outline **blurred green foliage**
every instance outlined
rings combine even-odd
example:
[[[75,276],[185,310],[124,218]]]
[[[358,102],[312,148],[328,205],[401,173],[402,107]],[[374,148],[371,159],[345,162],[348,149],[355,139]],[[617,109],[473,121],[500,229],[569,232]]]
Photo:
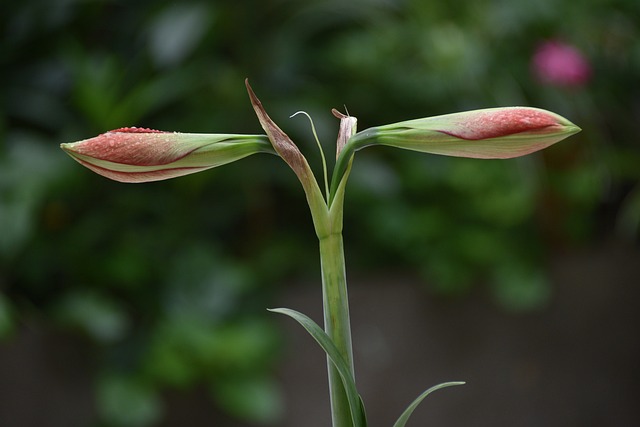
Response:
[[[318,159],[306,121],[285,119],[300,108],[310,112],[329,153],[338,127],[329,109],[345,105],[359,120],[360,128],[467,109],[511,105],[533,105],[560,113],[582,127],[584,132],[542,153],[507,162],[455,159],[384,149],[365,151],[357,155],[347,196],[345,236],[351,271],[410,270],[425,277],[425,290],[446,295],[463,295],[481,282],[505,309],[537,309],[553,296],[545,267],[554,253],[572,245],[598,243],[612,231],[637,242],[640,231],[640,147],[635,126],[639,119],[640,5],[636,0],[535,1],[486,0],[469,3],[412,0],[292,1],[55,1],[5,2],[1,8],[0,225],[0,338],[19,332],[18,321],[36,316],[86,335],[94,344],[101,371],[96,373],[98,406],[104,426],[148,426],[162,417],[161,390],[206,385],[219,406],[241,418],[276,424],[283,408],[272,372],[280,339],[263,310],[286,277],[301,276],[315,281],[318,273],[316,246],[304,197],[293,174],[276,157],[258,156],[198,175],[141,186],[119,184],[94,175],[64,156],[57,144],[90,137],[113,128],[132,125],[179,131],[249,133],[261,131],[244,92],[243,79],[248,76],[274,119],[298,142],[317,169]],[[566,88],[536,82],[530,63],[537,44],[556,38],[580,48],[592,66],[592,78],[585,86]]]

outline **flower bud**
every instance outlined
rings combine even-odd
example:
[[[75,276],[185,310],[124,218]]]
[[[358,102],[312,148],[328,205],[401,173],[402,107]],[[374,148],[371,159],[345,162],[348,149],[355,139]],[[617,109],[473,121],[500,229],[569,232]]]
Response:
[[[522,156],[545,148],[581,130],[572,123],[558,115],[545,110],[525,107],[507,107],[476,110],[402,122],[368,129],[354,135],[348,143],[353,151],[372,145],[385,145],[428,153],[460,157],[487,159],[504,159]]]
[[[131,127],[113,130],[92,138],[72,143],[61,144],[61,148],[82,165],[103,176],[120,182],[137,183],[168,179],[201,171],[235,161],[255,153],[263,152],[274,153],[268,138],[263,135],[205,134],[178,133]]]

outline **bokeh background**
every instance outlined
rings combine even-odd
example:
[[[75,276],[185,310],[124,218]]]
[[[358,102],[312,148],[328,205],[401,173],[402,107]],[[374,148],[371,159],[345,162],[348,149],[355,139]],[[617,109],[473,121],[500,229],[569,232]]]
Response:
[[[289,306],[321,319],[318,254],[310,216],[295,176],[278,157],[258,155],[211,171],[170,181],[139,185],[113,183],[77,165],[58,148],[59,143],[84,139],[117,127],[138,126],[189,132],[261,133],[242,83],[247,76],[273,118],[298,144],[320,174],[319,157],[306,119],[287,117],[300,109],[311,113],[327,153],[332,153],[338,123],[329,111],[335,107],[359,118],[359,128],[468,109],[513,105],[535,106],[555,111],[582,127],[583,132],[547,150],[515,161],[484,161],[439,157],[388,149],[371,149],[358,153],[347,193],[345,233],[358,377],[372,426],[388,425],[421,390],[444,380],[468,380],[468,386],[439,392],[416,411],[412,425],[623,426],[640,425],[639,399],[640,171],[640,3],[635,0],[485,0],[470,2],[402,0],[352,0],[168,1],[26,0],[1,3],[0,21],[0,425],[26,427],[329,426],[324,356],[294,323],[267,313],[265,307]]]

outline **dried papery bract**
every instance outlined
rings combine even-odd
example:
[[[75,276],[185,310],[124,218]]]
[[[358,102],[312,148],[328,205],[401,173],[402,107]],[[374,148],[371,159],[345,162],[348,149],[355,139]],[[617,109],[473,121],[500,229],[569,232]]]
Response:
[[[168,179],[197,172],[232,162],[256,153],[264,152],[275,154],[267,137],[263,135],[200,134],[168,132],[139,128],[122,128],[104,133],[96,137],[72,143],[61,144],[61,148],[82,165],[103,176],[117,181],[129,183],[138,183]]]
[[[296,145],[290,138],[269,116],[258,98],[253,91],[247,79],[246,78],[245,83],[250,99],[252,105],[260,123],[264,130],[267,134],[275,150],[280,156],[290,167],[298,177],[304,186],[308,185],[309,181],[314,180],[313,175],[306,159]]]
[[[300,181],[304,190],[312,215],[316,232],[319,236],[327,233],[328,221],[328,212],[326,208],[326,202],[324,199],[315,177],[306,159],[294,142],[289,137],[269,116],[258,98],[253,91],[247,79],[246,78],[245,83],[250,99],[252,105],[260,123],[269,138],[273,147],[279,156],[286,162],[296,175]]]
[[[332,109],[332,113],[336,118],[340,119],[340,125],[336,147],[336,158],[338,158],[340,154],[346,145],[348,141],[356,132],[357,124],[357,120],[356,118],[342,113],[335,109]]]

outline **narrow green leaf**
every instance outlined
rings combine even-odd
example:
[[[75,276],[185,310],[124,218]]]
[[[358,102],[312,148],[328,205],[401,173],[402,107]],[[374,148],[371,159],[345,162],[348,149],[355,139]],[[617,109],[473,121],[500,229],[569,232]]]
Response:
[[[361,396],[359,396],[360,409],[361,419],[364,427],[366,427],[368,424],[365,407]]]
[[[427,396],[433,392],[443,388],[453,386],[460,385],[464,385],[466,382],[455,381],[457,382],[449,382],[440,384],[432,387],[424,392],[413,401],[401,415],[396,422],[393,427],[405,427],[406,423],[413,412],[417,407]]]
[[[352,375],[349,367],[331,339],[315,322],[305,315],[294,310],[282,308],[276,309],[269,309],[269,311],[286,315],[292,318],[305,328],[326,353],[338,371],[342,379],[349,403],[352,419],[354,427],[366,427],[366,419],[364,415],[364,407],[361,402],[361,399],[357,391],[354,378]]]

